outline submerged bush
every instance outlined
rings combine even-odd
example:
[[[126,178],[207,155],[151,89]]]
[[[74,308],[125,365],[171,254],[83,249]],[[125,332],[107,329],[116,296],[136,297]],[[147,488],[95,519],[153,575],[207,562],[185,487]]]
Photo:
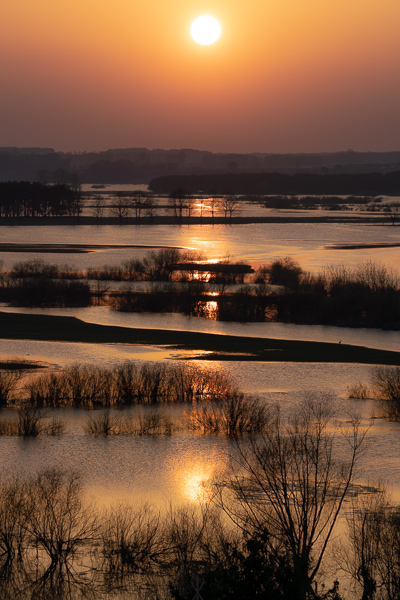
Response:
[[[101,435],[105,436],[118,434],[120,431],[119,420],[116,416],[111,414],[109,410],[106,410],[89,416],[84,428],[85,432],[90,435],[96,436]]]
[[[117,416],[111,413],[109,409],[92,415],[88,419],[84,427],[85,433],[95,436],[124,435],[137,435],[141,436],[148,435],[171,435],[176,428],[168,417],[154,412],[137,415],[121,415]]]
[[[167,417],[158,413],[152,413],[148,414],[140,415],[137,420],[137,424],[133,423],[133,430],[136,434],[141,435],[171,435],[173,430],[173,425],[171,420]]]
[[[40,408],[32,407],[26,405],[18,408],[17,435],[24,437],[35,437],[41,435],[58,435],[62,433],[64,427],[61,421],[54,418],[50,419],[48,413],[44,411]]]
[[[190,402],[194,400],[220,400],[234,391],[235,387],[228,377],[210,368],[200,368],[193,365],[177,364],[144,363],[139,365],[128,361],[111,369],[87,365],[74,365],[58,372],[47,372],[31,379],[24,388],[28,404],[35,407],[64,407],[89,408],[149,404]]]
[[[118,505],[108,510],[102,519],[102,525],[100,531],[100,552],[103,558],[103,569],[112,577],[118,578],[119,582],[125,573],[142,573],[147,570],[151,570],[155,566],[159,564],[160,559],[165,552],[165,547],[162,528],[159,514],[146,505],[137,509],[128,505]]]
[[[198,404],[188,413],[189,423],[192,430],[207,433],[221,434],[233,437],[241,436],[247,434],[254,434],[263,432],[268,425],[270,420],[268,407],[260,399],[248,396],[239,393],[235,393],[223,398],[219,403],[211,402]]]
[[[360,382],[357,383],[347,387],[348,398],[351,399],[361,399],[359,400],[367,399],[371,397],[371,391],[367,386]]]
[[[54,565],[65,562],[84,550],[85,546],[93,540],[97,529],[96,520],[90,507],[86,506],[83,499],[83,485],[81,479],[76,473],[57,469],[51,469],[41,473],[32,481],[28,483],[26,504],[23,510],[27,536],[31,543],[44,553],[45,557]]]
[[[380,406],[383,416],[393,421],[400,421],[400,367],[380,366],[375,366],[371,372],[371,386],[375,396],[380,402]]]
[[[17,384],[21,378],[23,374],[21,370],[0,370],[0,409],[8,406],[9,405],[15,391]]]

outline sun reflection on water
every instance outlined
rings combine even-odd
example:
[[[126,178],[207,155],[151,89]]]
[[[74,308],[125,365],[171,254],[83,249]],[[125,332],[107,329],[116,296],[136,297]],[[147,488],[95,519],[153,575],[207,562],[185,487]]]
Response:
[[[212,492],[209,483],[214,474],[215,468],[210,465],[205,465],[201,463],[193,464],[189,470],[181,472],[178,476],[180,486],[183,495],[188,502],[195,503],[202,503],[206,502],[211,498]]]

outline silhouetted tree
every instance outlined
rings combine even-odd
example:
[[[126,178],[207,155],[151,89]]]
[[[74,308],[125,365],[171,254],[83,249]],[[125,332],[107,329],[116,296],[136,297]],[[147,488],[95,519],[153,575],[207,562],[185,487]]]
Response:
[[[355,476],[355,468],[362,450],[365,434],[360,434],[357,421],[353,421],[347,432],[332,429],[334,416],[330,400],[326,398],[322,400],[309,396],[294,414],[284,422],[278,410],[271,417],[270,425],[263,434],[256,436],[249,441],[237,438],[233,458],[233,470],[230,478],[217,484],[219,492],[219,504],[236,524],[251,535],[255,532],[268,532],[269,551],[273,552],[282,547],[290,560],[291,574],[294,585],[292,600],[304,600],[315,595],[312,586],[320,569],[330,539]],[[344,460],[336,458],[338,439],[346,439],[347,456]]]

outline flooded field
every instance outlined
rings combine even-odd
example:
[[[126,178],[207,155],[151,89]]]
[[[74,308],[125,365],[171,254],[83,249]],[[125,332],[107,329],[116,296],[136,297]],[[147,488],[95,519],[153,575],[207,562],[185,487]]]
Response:
[[[246,261],[256,268],[260,265],[276,258],[288,256],[296,259],[303,269],[315,272],[329,265],[345,265],[353,266],[370,259],[383,262],[400,270],[400,255],[399,248],[384,245],[400,243],[400,228],[387,225],[364,225],[313,223],[266,223],[239,225],[184,225],[59,226],[22,226],[5,227],[0,225],[0,243],[51,244],[95,244],[101,247],[85,254],[25,252],[2,252],[0,258],[5,268],[10,268],[15,262],[37,259],[59,265],[67,264],[81,268],[117,265],[133,258],[142,258],[152,246],[188,248],[200,251],[209,259],[229,258],[233,261]],[[350,245],[359,244],[366,247],[337,249],[335,245]],[[101,248],[102,244],[121,246],[118,248]],[[127,248],[123,245],[144,246],[140,248]],[[383,247],[372,247],[371,244],[383,244]]]
[[[135,505],[145,502],[163,510],[170,506],[202,507],[208,499],[207,483],[227,467],[232,441],[221,435],[200,435],[183,427],[170,435],[124,435],[94,436],[87,433],[88,420],[103,410],[51,409],[51,414],[63,423],[65,429],[58,435],[29,438],[7,435],[0,436],[0,474],[3,478],[16,473],[30,477],[50,467],[76,470],[83,476],[85,497],[102,509],[123,500]],[[2,252],[0,258],[5,268],[10,268],[15,262],[36,259],[59,265],[69,264],[81,268],[117,264],[132,258],[142,258],[151,246],[173,246],[201,250],[210,258],[229,258],[248,262],[254,267],[279,257],[290,256],[298,260],[302,267],[315,272],[331,264],[352,266],[367,260],[377,260],[400,271],[400,249],[386,245],[400,243],[400,227],[289,223],[227,226],[182,226],[0,227],[1,244],[61,244],[61,251]],[[281,363],[194,360],[192,364],[225,374],[245,393],[259,398],[263,404],[280,407],[283,416],[291,415],[306,396],[318,397],[329,396],[336,413],[337,424],[346,427],[357,414],[362,432],[367,432],[367,447],[359,466],[357,483],[364,489],[386,483],[395,502],[400,502],[400,424],[382,421],[375,401],[348,399],[348,388],[359,383],[369,384],[372,366],[359,364]],[[232,323],[185,316],[179,314],[119,313],[105,306],[63,309],[34,309],[9,307],[2,305],[0,311],[32,314],[73,316],[88,323],[158,330],[177,330],[253,337],[340,343],[394,351],[400,351],[400,332],[276,323]],[[163,347],[137,346],[126,344],[96,344],[0,339],[0,356],[3,360],[17,357],[36,362],[57,373],[74,364],[84,364],[111,369],[125,362],[179,364],[192,356],[191,352]],[[176,424],[184,424],[191,404],[132,407],[110,410],[116,418],[142,418],[154,411]],[[78,253],[63,253],[62,244],[97,245],[93,251]],[[4,409],[2,418],[15,418],[15,409]]]
[[[303,268],[316,271],[329,264],[353,265],[365,260],[378,260],[395,268],[400,268],[400,254],[398,248],[384,248],[335,249],[334,244],[366,243],[400,243],[400,228],[386,226],[311,224],[288,223],[227,226],[192,226],[16,227],[0,227],[1,243],[92,244],[115,244],[121,248],[106,248],[83,254],[4,252],[0,257],[6,268],[15,262],[36,258],[58,264],[70,263],[81,268],[109,264],[118,264],[127,259],[146,254],[144,249],[124,248],[124,244],[173,246],[192,248],[203,251],[209,258],[229,257],[233,260],[244,260],[255,266],[277,257],[291,256],[298,260]],[[79,465],[87,474],[89,486],[98,497],[107,496],[107,489],[123,495],[129,493],[164,498],[183,497],[181,480],[189,471],[201,472],[201,465],[216,465],[223,460],[227,443],[220,439],[178,436],[172,439],[154,440],[134,439],[95,440],[85,438],[79,425],[84,416],[80,413],[69,417],[74,424],[60,439],[26,441],[1,438],[1,469],[14,465],[35,470],[45,465],[51,455],[51,464]],[[400,332],[269,323],[246,324],[219,322],[173,314],[169,315],[118,313],[106,307],[94,307],[79,309],[20,309],[1,307],[6,310],[37,314],[71,315],[92,323],[156,329],[171,329],[246,336],[338,342],[390,350],[400,350]],[[368,367],[356,365],[213,363],[214,367],[233,376],[243,391],[262,396],[266,401],[279,402],[285,409],[296,404],[304,390],[329,391],[335,395],[342,416],[355,405],[346,398],[347,386],[368,379]],[[100,345],[1,340],[0,355],[4,358],[19,356],[39,361],[57,368],[76,363],[86,363],[111,366],[126,360],[141,361],[172,360],[189,356],[183,352],[173,352],[167,349],[119,345]],[[400,489],[400,467],[395,467],[397,459],[397,427],[382,423],[374,428],[374,458],[366,478],[390,477],[393,486]],[[357,402],[357,408],[368,421],[372,410],[371,402]],[[179,475],[185,463],[185,475]]]

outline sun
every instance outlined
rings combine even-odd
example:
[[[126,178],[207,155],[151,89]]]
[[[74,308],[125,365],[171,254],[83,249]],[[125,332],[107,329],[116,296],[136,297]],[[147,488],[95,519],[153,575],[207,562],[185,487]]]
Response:
[[[193,40],[199,44],[204,45],[209,45],[215,43],[219,38],[221,34],[221,28],[220,24],[217,19],[211,16],[207,15],[203,15],[196,18],[193,22],[190,30]]]

